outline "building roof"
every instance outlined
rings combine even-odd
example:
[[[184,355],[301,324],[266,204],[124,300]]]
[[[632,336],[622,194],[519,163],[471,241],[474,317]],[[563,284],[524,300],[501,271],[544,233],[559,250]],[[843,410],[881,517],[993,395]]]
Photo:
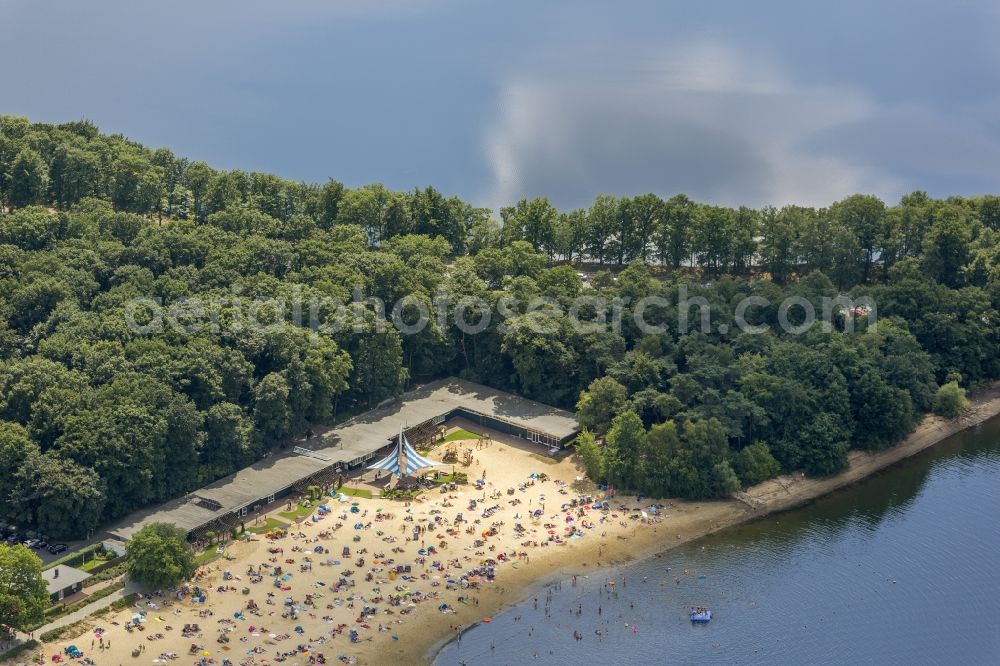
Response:
[[[43,570],[42,575],[47,584],[49,596],[55,594],[78,583],[80,583],[89,578],[92,574],[61,564],[49,569]]]
[[[456,378],[449,378],[432,382],[404,394],[398,399],[390,401],[352,419],[325,434],[317,451],[329,457],[340,457],[344,451],[351,460],[382,447],[398,434],[400,424],[411,427],[461,408],[511,423],[561,440],[574,434],[580,429],[573,413],[502,391]]]
[[[287,453],[268,457],[185,496],[131,514],[108,530],[115,536],[128,541],[135,532],[150,522],[170,523],[189,532],[227,514],[281,491],[329,466],[332,463],[309,457]]]
[[[296,451],[274,455],[180,498],[131,514],[108,530],[116,537],[127,540],[144,525],[150,522],[172,523],[189,532],[229,513],[251,505],[262,498],[277,494],[313,474],[339,463],[345,464],[371,457],[398,435],[400,426],[410,427],[451,413],[459,408],[510,423],[561,440],[575,434],[579,428],[576,418],[569,412],[482,385],[454,378],[449,378],[428,383],[347,421],[314,440],[307,449],[298,447]]]

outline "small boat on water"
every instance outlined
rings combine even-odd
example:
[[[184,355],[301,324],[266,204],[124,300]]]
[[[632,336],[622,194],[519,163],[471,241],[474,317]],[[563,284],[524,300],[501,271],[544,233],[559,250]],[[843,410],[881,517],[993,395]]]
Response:
[[[695,608],[690,611],[690,621],[696,623],[707,623],[711,621],[712,615],[710,610],[706,608]]]

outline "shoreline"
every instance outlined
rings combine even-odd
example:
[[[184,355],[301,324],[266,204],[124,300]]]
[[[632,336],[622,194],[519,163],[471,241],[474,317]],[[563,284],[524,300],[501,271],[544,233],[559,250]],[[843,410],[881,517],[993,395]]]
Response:
[[[745,493],[758,508],[754,509],[748,503],[734,499],[689,502],[673,501],[674,506],[691,505],[691,510],[698,513],[675,533],[675,540],[643,538],[643,533],[634,534],[629,539],[635,549],[630,553],[615,552],[622,558],[608,561],[609,568],[656,556],[678,546],[728,528],[797,508],[832,492],[846,488],[930,448],[950,437],[1000,416],[1000,381],[969,395],[970,405],[961,417],[950,421],[930,413],[901,443],[890,448],[875,452],[852,450],[849,455],[849,468],[833,477],[810,478],[788,473],[748,489]],[[515,598],[506,600],[492,609],[486,604],[480,619],[461,626],[459,633],[441,636],[443,631],[427,630],[440,636],[432,642],[425,640],[426,647],[409,658],[431,665],[442,650],[466,632],[481,624],[482,618],[505,612],[528,597],[559,579],[575,575],[588,575],[594,573],[592,553],[580,554],[577,565],[548,568],[523,584],[515,593]],[[664,522],[660,527],[670,527],[670,522]],[[596,567],[602,566],[598,559]]]
[[[616,568],[733,526],[784,511],[858,482],[957,433],[1000,415],[999,382],[970,396],[970,408],[955,422],[928,415],[900,445],[877,453],[851,452],[849,469],[834,477],[815,479],[785,474],[730,498],[701,501],[640,499],[624,495],[611,499],[611,511],[596,512],[578,507],[572,527],[568,501],[600,494],[582,472],[574,455],[550,458],[525,441],[494,431],[484,447],[466,439],[475,457],[462,470],[484,484],[431,491],[408,503],[343,497],[328,500],[332,511],[299,521],[284,535],[252,536],[226,545],[225,558],[204,566],[192,582],[210,592],[202,603],[159,593],[111,616],[87,618],[75,631],[38,648],[43,655],[61,652],[69,644],[85,645],[89,632],[100,627],[108,644],[100,652],[99,663],[126,663],[138,648],[177,659],[198,639],[214,654],[258,666],[265,657],[292,656],[298,640],[311,651],[328,649],[355,664],[432,663],[442,648],[485,620],[573,575],[597,579],[613,576]],[[124,626],[137,610],[149,613],[150,631],[128,632]],[[497,578],[487,581],[475,570],[497,557]],[[285,608],[264,592],[280,585]],[[458,581],[465,573],[479,579],[467,588]],[[267,575],[238,583],[263,567]],[[183,635],[179,628],[191,622],[197,631]],[[406,564],[405,576],[399,577],[389,569]],[[425,540],[441,552],[424,553]],[[377,606],[372,615],[366,615],[361,604]],[[309,607],[290,599],[307,595]],[[291,602],[301,615],[289,614]],[[346,643],[349,628],[356,639]]]

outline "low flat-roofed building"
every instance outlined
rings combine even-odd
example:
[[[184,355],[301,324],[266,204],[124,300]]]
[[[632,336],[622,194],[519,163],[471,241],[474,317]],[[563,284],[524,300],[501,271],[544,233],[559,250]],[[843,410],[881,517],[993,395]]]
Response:
[[[460,418],[534,442],[554,453],[564,446],[580,431],[573,413],[499,390],[456,378],[448,378],[428,383],[348,420],[293,451],[271,456],[180,498],[129,515],[108,531],[116,538],[125,542],[144,525],[153,522],[173,523],[190,534],[207,529],[222,532],[236,526],[258,506],[268,504],[289,494],[298,486],[328,483],[340,474],[358,468],[388,450],[402,427],[409,432],[453,418]]]
[[[385,444],[397,436],[401,425],[410,430],[428,422],[441,422],[460,416],[472,421],[553,448],[561,448],[579,432],[578,422],[572,413],[506,392],[456,378],[449,378],[432,382],[406,393],[398,399],[387,402],[338,426],[322,437],[317,453],[330,457],[343,457],[343,453],[364,455],[371,452],[373,443]]]
[[[78,592],[82,589],[82,583],[90,577],[89,573],[61,564],[43,571],[42,575],[47,585],[48,592],[52,601],[56,602]]]

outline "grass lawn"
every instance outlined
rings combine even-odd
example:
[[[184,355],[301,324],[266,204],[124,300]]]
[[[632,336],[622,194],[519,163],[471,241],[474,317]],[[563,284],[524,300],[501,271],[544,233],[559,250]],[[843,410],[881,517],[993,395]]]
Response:
[[[453,481],[459,484],[468,484],[468,479],[467,474],[463,472],[455,472],[457,473],[444,475],[433,479],[433,483],[437,485],[442,485]]]
[[[482,436],[478,434],[467,430],[463,428],[459,428],[449,434],[444,438],[443,443],[459,440],[477,440]]]
[[[300,503],[291,511],[280,512],[279,515],[289,521],[295,523],[300,522],[316,510],[318,504],[310,502],[310,506],[304,506],[304,504]]]
[[[85,553],[89,559],[91,552],[97,548],[99,544],[94,544],[77,551],[72,551],[59,558],[47,564],[42,567],[43,570],[52,568],[60,564],[64,564],[68,566],[76,567],[79,562],[78,561]]]
[[[263,533],[274,529],[287,527],[287,524],[272,517],[267,517],[263,522],[248,527],[246,531],[253,533]]]
[[[201,553],[195,555],[194,559],[196,566],[203,566],[221,557],[222,553],[217,553],[217,547],[212,547],[207,549]]]
[[[367,499],[372,499],[372,492],[367,489],[349,487],[345,485],[335,492],[341,493],[348,496],[359,497]]]
[[[76,568],[82,571],[88,572],[100,565],[102,565],[109,560],[95,557],[89,557],[85,563],[74,568]]]

